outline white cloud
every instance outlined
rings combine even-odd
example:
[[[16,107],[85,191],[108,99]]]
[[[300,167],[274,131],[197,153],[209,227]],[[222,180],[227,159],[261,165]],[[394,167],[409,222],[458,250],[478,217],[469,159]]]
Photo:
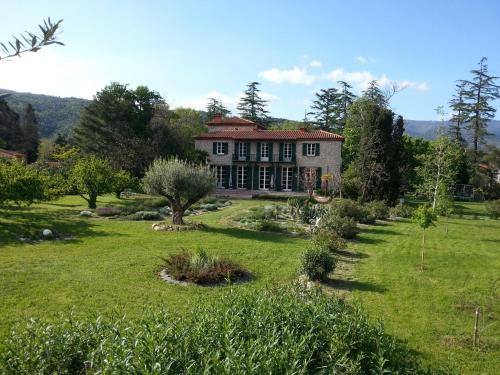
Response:
[[[322,66],[322,62],[317,60],[313,60],[308,64],[312,67],[320,67]]]
[[[91,99],[95,93],[107,84],[108,80],[101,78],[98,63],[93,60],[67,55],[51,49],[47,49],[34,53],[28,53],[19,58],[13,58],[9,61],[0,62],[0,86],[5,89],[25,92],[40,93],[64,97],[71,96]]]
[[[355,59],[359,62],[363,64],[365,64],[367,62],[366,58],[363,57],[363,56],[359,56]]]
[[[186,107],[195,109],[200,110],[205,110],[208,103],[208,98],[214,98],[222,102],[225,107],[234,112],[236,111],[236,108],[240,99],[243,95],[243,92],[240,92],[232,96],[221,93],[216,90],[212,90],[207,94],[197,98],[190,100],[185,101],[175,107]],[[260,92],[259,94],[261,98],[272,102],[280,99],[276,96],[265,92]]]
[[[332,71],[327,74],[326,78],[333,81],[345,81],[351,84],[356,88],[361,91],[366,89],[370,81],[377,80],[379,84],[383,88],[388,88],[395,84],[401,89],[411,88],[420,91],[425,91],[429,88],[426,82],[415,82],[407,80],[400,81],[391,79],[386,75],[376,76],[368,71],[355,71],[349,72],[341,68]]]
[[[283,69],[273,68],[259,73],[258,76],[264,79],[272,82],[279,83],[302,84],[309,85],[315,81],[315,76],[309,74],[305,68],[300,68],[296,66],[291,69]]]

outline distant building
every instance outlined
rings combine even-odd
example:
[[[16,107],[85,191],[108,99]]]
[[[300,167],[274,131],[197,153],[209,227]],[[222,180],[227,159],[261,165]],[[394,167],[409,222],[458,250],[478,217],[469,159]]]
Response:
[[[261,126],[251,121],[236,117],[228,118],[217,116],[208,124],[208,132],[195,137],[195,148],[209,153],[208,163],[215,169],[217,188],[222,189],[239,189],[288,192],[295,191],[305,191],[300,177],[309,169],[315,169],[317,182],[315,188],[321,188],[321,176],[328,174],[336,176],[340,174],[341,162],[341,149],[344,138],[337,134],[320,130],[266,130]]]
[[[15,151],[10,150],[0,149],[0,158],[9,159],[17,159],[23,161],[27,160],[26,159],[26,155],[23,153],[22,153]]]

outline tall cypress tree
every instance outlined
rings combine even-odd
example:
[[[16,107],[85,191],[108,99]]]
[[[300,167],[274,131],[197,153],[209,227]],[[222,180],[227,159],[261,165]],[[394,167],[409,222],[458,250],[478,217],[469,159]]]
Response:
[[[378,105],[383,106],[387,106],[387,99],[383,92],[382,91],[377,80],[373,80],[369,82],[368,87],[364,92],[363,90],[363,96],[369,99]]]
[[[340,130],[340,120],[339,116],[341,100],[341,96],[336,88],[329,88],[327,89],[322,89],[315,94],[316,98],[313,102],[311,109],[315,119],[315,126],[326,131]]]
[[[343,132],[346,124],[348,111],[349,106],[353,103],[357,96],[351,91],[352,87],[351,85],[344,81],[337,81],[340,86],[339,95],[340,93],[339,102],[339,132]]]
[[[263,124],[267,123],[269,111],[266,109],[267,101],[263,99],[259,96],[260,89],[258,87],[260,83],[258,82],[252,82],[248,84],[243,96],[240,100],[237,108],[243,118],[259,123]]]
[[[216,115],[220,115],[223,117],[225,117],[230,114],[230,111],[225,107],[221,101],[214,98],[209,98],[208,101],[206,108],[207,112],[208,120],[211,121],[215,116]]]
[[[8,94],[4,94],[0,96],[0,147],[10,150],[23,151],[23,135],[22,131],[20,127],[20,120],[19,115],[10,108],[7,103],[4,99],[8,96]]]
[[[23,150],[26,155],[27,162],[31,163],[37,160],[38,155],[39,137],[38,126],[38,122],[33,108],[31,104],[28,104],[22,117],[20,122],[21,130],[23,134]]]
[[[487,133],[488,120],[494,118],[496,110],[491,104],[493,100],[500,98],[500,86],[496,85],[495,80],[499,77],[493,76],[488,73],[487,58],[483,57],[479,63],[479,68],[471,71],[473,78],[469,81],[463,81],[467,88],[465,92],[468,103],[467,109],[468,117],[468,122],[467,127],[472,134],[474,161],[478,161],[479,151],[479,145],[484,143]]]
[[[450,139],[454,142],[463,146],[466,146],[466,141],[463,136],[462,131],[466,123],[467,119],[467,104],[465,100],[466,96],[471,95],[466,92],[466,82],[460,81],[456,86],[456,91],[449,103],[451,108],[453,112],[451,119],[449,121],[448,132]]]

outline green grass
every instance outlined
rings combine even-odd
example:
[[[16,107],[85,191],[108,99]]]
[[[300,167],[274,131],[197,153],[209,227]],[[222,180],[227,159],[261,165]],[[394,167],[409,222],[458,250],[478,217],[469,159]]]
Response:
[[[430,362],[454,364],[460,373],[477,374],[481,373],[496,374],[500,372],[500,293],[500,221],[451,218],[447,221],[441,217],[436,227],[426,231],[426,270],[422,273],[419,268],[420,258],[421,230],[409,221],[371,227],[364,231],[354,248],[363,254],[362,262],[356,263],[353,296],[361,302],[371,316],[383,319],[388,331],[400,338],[408,341],[412,348],[424,353],[424,358]],[[481,308],[480,323],[480,349],[471,350],[475,311],[476,306]],[[483,212],[483,204],[461,203],[468,215]]]
[[[300,253],[308,246],[308,239],[290,237],[280,234],[251,231],[228,226],[225,219],[253,206],[270,204],[265,201],[238,201],[224,210],[187,218],[208,224],[207,230],[187,232],[153,232],[151,222],[80,218],[77,213],[84,208],[84,201],[77,197],[65,197],[57,201],[21,209],[0,209],[0,341],[7,335],[11,324],[30,317],[54,318],[71,310],[78,316],[108,312],[117,309],[131,317],[142,316],[145,306],[160,306],[180,314],[190,306],[203,304],[220,295],[226,288],[186,287],[167,284],[158,278],[157,273],[162,262],[160,258],[178,251],[180,246],[195,250],[201,246],[210,253],[220,255],[240,264],[256,276],[252,282],[236,286],[245,289],[264,288],[274,283],[296,279]],[[336,288],[349,290],[353,298],[361,301],[372,319],[383,319],[389,332],[404,340],[427,361],[441,366],[452,365],[461,373],[499,374],[500,343],[498,280],[500,273],[500,221],[486,220],[472,220],[474,214],[484,215],[483,204],[460,203],[465,213],[464,218],[449,218],[447,236],[443,219],[427,233],[426,270],[423,274],[419,270],[421,232],[409,221],[367,227],[356,242],[348,245],[359,253],[352,269],[354,280],[334,280],[329,284]],[[73,240],[23,244],[17,237],[38,231],[46,227],[55,229],[60,233],[74,236]],[[473,309],[476,304],[481,306],[481,348],[474,351],[470,349],[473,321]],[[107,195],[97,205],[122,204],[119,200]]]

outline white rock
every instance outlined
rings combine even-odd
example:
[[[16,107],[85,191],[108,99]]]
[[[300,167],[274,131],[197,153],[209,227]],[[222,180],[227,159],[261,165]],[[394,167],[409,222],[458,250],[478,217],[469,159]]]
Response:
[[[80,216],[85,217],[89,217],[93,216],[93,213],[90,211],[81,211],[79,215]]]
[[[49,238],[53,237],[53,232],[49,229],[44,229],[42,232],[42,234],[45,238]]]

